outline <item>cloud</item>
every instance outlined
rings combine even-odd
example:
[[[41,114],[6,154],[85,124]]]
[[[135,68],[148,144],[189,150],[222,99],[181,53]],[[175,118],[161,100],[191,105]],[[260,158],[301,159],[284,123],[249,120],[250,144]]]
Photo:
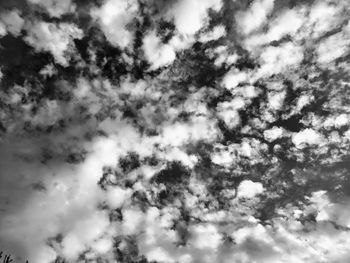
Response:
[[[188,154],[176,147],[172,148],[171,148],[163,153],[164,154],[159,154],[160,157],[162,157],[162,159],[169,161],[179,161],[184,165],[188,167],[193,168],[198,161],[197,157],[194,155],[190,155]]]
[[[218,248],[222,241],[222,237],[221,236],[218,232],[217,228],[213,225],[207,224],[209,225],[198,225],[194,226],[190,229],[192,236],[190,240],[190,244],[196,248],[201,249],[208,249],[214,251]],[[207,241],[210,240],[210,242]]]
[[[308,23],[308,28],[311,29],[311,37],[317,38],[332,30],[333,29],[338,27],[341,23],[344,17],[341,13],[342,7],[343,2],[338,6],[331,3],[331,1],[316,1],[313,5],[310,11]]]
[[[349,124],[349,116],[346,114],[344,113],[339,115],[333,116],[332,116],[328,118],[324,121],[323,126],[328,129],[335,128],[333,127],[339,128],[343,127]]]
[[[174,49],[171,45],[167,44],[162,44],[160,38],[158,38],[155,31],[153,31],[148,34],[145,37],[143,41],[143,47],[147,60],[150,62],[152,70],[156,69],[160,67],[167,66],[173,62],[175,60],[176,56]]]
[[[217,107],[217,113],[218,115],[225,123],[230,129],[237,127],[240,123],[241,122],[240,117],[238,113],[238,110],[244,109],[246,105],[245,100],[240,97],[237,97],[233,99],[233,100],[220,103]]]
[[[64,66],[67,66],[70,58],[74,55],[74,49],[72,45],[73,39],[79,39],[83,37],[83,32],[76,25],[67,23],[61,23],[57,25],[53,23],[49,23],[40,21],[37,21],[27,28],[28,35],[24,38],[26,42],[35,48],[38,52],[45,51],[50,52],[54,57],[56,62]]]
[[[234,164],[235,155],[235,151],[234,153],[235,148],[231,144],[229,147],[225,147],[221,145],[215,145],[215,151],[211,156],[211,161],[216,164],[223,166],[229,167],[233,162]]]
[[[5,27],[7,28],[5,29],[3,29],[8,31],[15,36],[18,36],[21,32],[24,26],[25,21],[24,20],[21,16],[20,12],[17,10],[15,9],[8,12],[4,12],[0,14],[0,19]],[[4,35],[5,34],[0,34],[0,35]]]
[[[125,201],[131,197],[132,193],[130,189],[123,189],[119,187],[114,187],[112,188],[108,188],[107,193],[107,203],[111,209],[116,209],[122,207]]]
[[[198,0],[189,1],[183,0],[179,0],[174,5],[168,12],[166,15],[174,19],[175,25],[180,34],[185,35],[192,35],[205,26],[208,22],[208,15],[207,13],[210,8],[218,12],[222,6],[221,0],[206,0],[202,1]]]
[[[62,254],[69,260],[76,260],[81,253],[88,247],[89,247],[92,242],[103,234],[109,225],[109,221],[107,215],[102,212],[95,211],[90,215],[85,218],[78,221],[76,225],[73,225],[73,229],[69,229],[67,235],[63,238],[62,243]]]
[[[129,235],[136,234],[143,220],[144,216],[144,214],[139,210],[135,208],[127,208],[123,210],[123,220],[122,229],[124,234]]]
[[[304,148],[307,145],[320,145],[324,140],[324,139],[321,134],[320,134],[312,129],[307,128],[297,133],[296,133],[292,136],[292,140],[296,147],[300,148]]]
[[[23,259],[27,256],[30,261],[42,263],[52,261],[58,255],[73,259],[91,245],[92,241],[104,234],[108,229],[109,223],[108,214],[98,210],[97,205],[107,198],[97,185],[102,169],[105,165],[111,165],[116,160],[112,157],[116,150],[113,142],[106,140],[97,140],[95,144],[91,145],[93,150],[83,163],[79,165],[52,166],[48,167],[39,161],[33,162],[23,161],[19,162],[17,151],[26,151],[40,150],[40,145],[31,144],[26,150],[22,140],[22,148],[13,148],[13,151],[2,165],[2,169],[1,180],[6,180],[7,190],[1,192],[8,198],[13,197],[11,207],[3,207],[7,212],[2,218],[0,232],[0,242],[3,248],[8,250],[17,249],[13,254]],[[58,235],[63,235],[62,245],[60,249],[47,246],[47,240]],[[18,176],[12,178],[8,175],[13,169],[19,173],[19,177],[24,176],[17,188],[12,184],[19,180]],[[43,182],[44,191],[35,191],[31,186],[39,181]],[[8,247],[11,242],[16,243],[18,247]],[[27,198],[26,204],[21,205],[22,198]],[[32,156],[39,153],[27,152]],[[17,162],[17,166],[13,166],[13,162]],[[35,177],[30,173],[35,172]],[[22,252],[17,248],[22,247]]]
[[[127,27],[133,21],[137,14],[138,10],[138,6],[137,1],[131,0],[124,1],[122,0],[107,0],[100,8],[96,8],[91,10],[91,14],[98,22],[108,41],[113,45],[118,46],[121,48],[125,48],[130,47],[134,39],[134,32]]]
[[[75,4],[73,4],[71,0],[27,0],[29,3],[37,5],[43,8],[53,17],[59,17],[63,15],[64,14],[74,12],[76,7]]]
[[[207,140],[209,141],[214,139],[219,135],[215,125],[216,124],[213,120],[209,120],[203,117],[200,117],[193,120],[192,122],[186,123],[177,122],[173,124],[167,125],[163,128],[162,132],[161,141],[163,145],[179,146],[189,142],[193,142],[201,140]]]
[[[289,35],[293,37],[302,25],[303,25],[304,21],[304,14],[305,10],[291,9],[293,10],[287,10],[280,15],[271,22],[270,25],[269,30],[266,35],[268,42],[280,40],[283,36]]]
[[[312,195],[308,198],[311,204],[308,208],[309,211],[316,211],[316,219],[318,222],[327,221],[335,222],[341,226],[346,227],[350,227],[349,212],[347,209],[344,209],[348,203],[350,201],[346,198],[338,203],[333,203],[328,196],[326,191],[318,191],[312,193]]]
[[[6,35],[7,34],[6,25],[2,22],[0,22],[0,37],[2,37]]]
[[[268,95],[268,101],[269,105],[272,110],[278,110],[282,108],[285,98],[286,94],[285,90],[280,92],[270,92]]]
[[[226,30],[224,26],[223,25],[220,25],[216,26],[210,31],[206,33],[201,34],[199,38],[200,41],[202,42],[206,42],[216,40],[226,35]]]
[[[349,220],[346,172],[350,135],[346,96],[348,61],[349,25],[346,14],[346,2],[317,1],[292,5],[266,0],[254,0],[249,4],[237,1],[201,0],[156,1],[116,0],[95,1],[86,5],[79,1],[29,0],[28,11],[11,2],[0,14],[0,56],[8,58],[1,66],[3,88],[0,93],[0,101],[3,111],[0,116],[0,248],[17,256],[16,260],[42,263],[53,262],[58,257],[70,261],[108,262],[119,261],[131,262],[152,261],[192,263],[201,262],[277,262],[344,262],[349,253]],[[12,41],[23,44],[13,62],[6,45]],[[167,170],[169,163],[179,163],[179,169]],[[33,66],[33,71],[23,70],[24,66]],[[157,180],[167,172],[167,179]],[[63,99],[55,94],[60,92],[64,93]],[[214,80],[205,84],[207,77]],[[28,57],[34,61],[22,61]]]
[[[303,52],[303,48],[292,43],[290,42],[277,47],[270,46],[263,50],[260,56],[261,67],[258,71],[256,77],[270,76],[273,74],[277,74],[292,67],[295,67],[299,65],[304,57]]]
[[[317,61],[321,64],[326,64],[332,62],[338,58],[342,57],[343,56],[349,52],[349,48],[348,48],[350,41],[350,23],[348,23],[348,24],[344,26],[342,31],[336,34],[332,35],[321,42],[320,43],[317,49],[317,54],[318,56]]]
[[[153,261],[170,262],[174,262],[174,261],[168,254],[168,253],[161,248],[159,247],[156,248],[150,251],[146,254],[148,260]]]
[[[237,196],[243,198],[252,198],[259,194],[261,194],[264,190],[263,186],[262,184],[258,182],[254,182],[250,180],[243,180],[238,187],[238,191]]]
[[[224,77],[222,81],[222,85],[226,88],[230,90],[235,88],[242,82],[248,81],[249,77],[249,75],[247,72],[236,70],[238,69],[234,69],[230,71],[224,76]]]
[[[235,63],[239,57],[238,54],[234,53],[229,53],[229,52],[226,46],[219,46],[215,48],[210,55],[211,56],[216,57],[215,60],[214,65],[218,67],[222,66],[224,62],[225,64],[231,65]]]
[[[282,137],[283,136],[285,132],[283,128],[278,127],[274,127],[272,128],[264,131],[264,135],[265,139],[269,141],[273,141],[277,139]]]
[[[263,23],[267,21],[267,17],[273,9],[274,5],[274,0],[255,0],[251,5],[248,10],[247,10],[243,12],[238,12],[236,16],[236,20],[242,33],[246,35],[249,34],[255,30],[259,29],[263,24]]]
[[[287,9],[279,15],[269,22],[269,26],[267,32],[259,32],[256,34],[252,35],[245,40],[245,43],[249,49],[253,51],[257,47],[270,43],[274,41],[280,41],[284,37],[288,36],[295,40],[299,41],[301,37],[299,31],[303,25],[305,18],[305,9],[299,8],[301,9]]]

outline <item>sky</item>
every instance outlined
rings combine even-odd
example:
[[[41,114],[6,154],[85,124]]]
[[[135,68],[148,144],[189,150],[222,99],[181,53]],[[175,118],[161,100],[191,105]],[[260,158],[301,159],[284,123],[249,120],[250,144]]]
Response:
[[[192,263],[323,263],[346,263],[350,261],[350,85],[350,3],[345,0],[104,0],[8,0],[0,3],[0,251],[11,255],[15,262],[49,263],[53,262]]]

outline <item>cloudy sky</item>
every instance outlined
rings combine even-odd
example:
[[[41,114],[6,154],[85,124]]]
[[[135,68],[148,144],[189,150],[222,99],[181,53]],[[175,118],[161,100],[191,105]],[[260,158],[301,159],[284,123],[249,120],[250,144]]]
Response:
[[[48,263],[52,262],[191,263],[349,263],[350,258],[350,3],[346,0],[32,0],[0,0],[0,251],[12,255],[15,262]]]

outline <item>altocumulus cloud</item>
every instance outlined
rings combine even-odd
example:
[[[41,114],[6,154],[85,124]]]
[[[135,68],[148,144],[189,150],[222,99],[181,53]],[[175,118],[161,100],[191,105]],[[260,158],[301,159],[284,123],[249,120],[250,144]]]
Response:
[[[349,56],[350,32],[349,19],[350,5],[347,1],[199,0],[96,0],[92,1],[70,0],[11,0],[0,4],[0,105],[2,110],[0,114],[0,249],[12,254],[16,261],[43,263],[58,262],[178,262],[185,263],[208,262],[276,263],[307,262],[348,262],[350,258],[350,224],[349,217],[350,191],[350,159]]]

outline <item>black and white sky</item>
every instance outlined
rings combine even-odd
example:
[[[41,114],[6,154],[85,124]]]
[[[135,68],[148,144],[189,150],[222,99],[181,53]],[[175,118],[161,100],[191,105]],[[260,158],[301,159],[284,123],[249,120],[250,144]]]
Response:
[[[0,250],[12,255],[15,262],[48,263],[54,262],[185,263],[350,263],[350,1],[343,0],[1,0],[0,8]]]

